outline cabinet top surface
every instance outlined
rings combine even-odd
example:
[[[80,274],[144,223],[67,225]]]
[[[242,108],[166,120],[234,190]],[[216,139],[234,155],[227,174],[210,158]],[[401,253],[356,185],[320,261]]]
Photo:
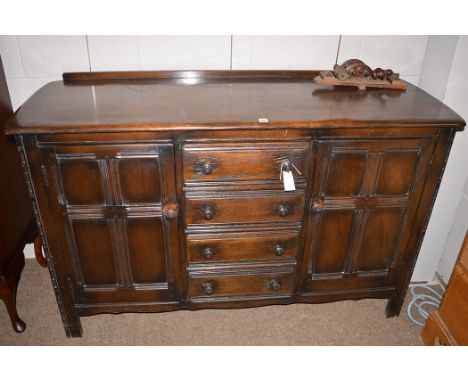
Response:
[[[313,77],[319,73],[315,71],[290,72],[266,71],[259,72],[249,71],[214,72],[203,71],[199,72],[132,72],[78,73],[64,74],[64,81],[51,82],[40,89],[22,105],[6,128],[7,134],[63,133],[129,131],[209,129],[220,128],[321,128],[325,127],[444,126],[462,129],[465,123],[462,118],[444,104],[420,89],[410,84],[405,92],[397,90],[373,89],[361,91],[356,88],[341,88],[313,84]]]

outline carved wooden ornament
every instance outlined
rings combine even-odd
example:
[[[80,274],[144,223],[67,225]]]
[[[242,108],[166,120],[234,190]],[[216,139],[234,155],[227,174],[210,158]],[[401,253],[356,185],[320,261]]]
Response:
[[[324,71],[314,78],[314,82],[318,84],[341,86],[354,86],[361,90],[364,90],[369,87],[376,88],[384,88],[406,90],[406,86],[405,82],[399,79],[399,74],[395,73],[390,69],[377,68],[373,70],[361,60],[355,59],[349,59],[341,65],[335,64],[333,70],[334,71]]]

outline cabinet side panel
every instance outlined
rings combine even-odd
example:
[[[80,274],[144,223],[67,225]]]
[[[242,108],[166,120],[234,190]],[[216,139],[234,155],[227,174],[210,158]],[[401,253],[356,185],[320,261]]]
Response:
[[[47,194],[41,175],[41,168],[34,136],[24,138],[18,135],[17,142],[29,194],[39,232],[41,236],[44,251],[47,261],[49,271],[66,335],[69,337],[80,337],[82,332],[81,323],[77,312],[74,306],[73,294],[69,288],[64,255],[61,249],[65,243],[61,243],[54,228],[56,223],[51,214]]]
[[[399,314],[403,303],[422,243],[427,226],[438,191],[448,158],[455,134],[456,130],[444,128],[439,130],[439,136],[431,160],[431,164],[426,173],[423,191],[420,200],[415,220],[411,229],[406,247],[405,254],[399,265],[401,270],[397,276],[395,290],[387,305],[386,312],[388,317],[394,316]]]

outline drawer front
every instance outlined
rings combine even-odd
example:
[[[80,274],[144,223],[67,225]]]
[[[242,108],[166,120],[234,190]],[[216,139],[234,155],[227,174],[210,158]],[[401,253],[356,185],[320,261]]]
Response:
[[[261,296],[276,295],[280,296],[291,295],[293,290],[293,269],[283,272],[273,271],[270,273],[264,272],[257,274],[237,274],[233,275],[205,274],[199,274],[189,273],[188,288],[189,300],[215,298],[213,297],[235,296],[239,297],[256,295]]]
[[[223,233],[217,234],[189,234],[187,238],[187,254],[189,263],[206,263],[236,261],[250,261],[273,260],[291,259],[296,257],[298,249],[298,238],[299,232],[290,232],[286,231],[277,233],[253,233],[243,234],[242,236]]]
[[[277,192],[260,194],[253,192],[236,193],[228,196],[213,193],[195,194],[186,194],[185,203],[185,216],[187,225],[196,224],[246,223],[265,222],[301,222],[304,209],[304,194],[301,190],[294,192]]]
[[[280,182],[280,169],[282,161],[289,161],[298,171],[294,171],[295,180],[299,182],[304,181],[304,175],[306,171],[307,158],[309,150],[309,142],[281,143],[267,144],[257,143],[251,146],[247,143],[223,145],[208,145],[210,146],[191,144],[185,145],[183,150],[184,160],[184,180],[186,184],[192,183],[205,182],[260,181],[271,181]]]

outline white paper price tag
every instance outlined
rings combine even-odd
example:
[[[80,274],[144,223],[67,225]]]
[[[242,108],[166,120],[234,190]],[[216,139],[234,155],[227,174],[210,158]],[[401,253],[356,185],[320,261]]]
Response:
[[[295,185],[294,178],[292,172],[293,171],[283,171],[282,174],[283,182],[285,191],[292,191],[296,190]]]

